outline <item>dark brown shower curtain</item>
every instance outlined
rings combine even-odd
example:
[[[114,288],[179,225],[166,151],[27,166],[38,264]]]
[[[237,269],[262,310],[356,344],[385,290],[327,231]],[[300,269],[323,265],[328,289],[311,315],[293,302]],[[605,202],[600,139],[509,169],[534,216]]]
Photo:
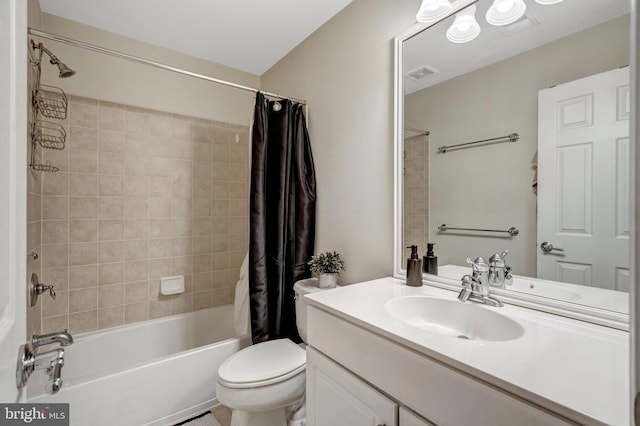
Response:
[[[254,343],[281,338],[289,338],[299,343],[300,339],[296,328],[293,285],[297,280],[310,277],[310,273],[307,263],[313,253],[315,234],[316,181],[312,154],[302,105],[288,100],[278,102],[280,109],[258,92],[256,99],[252,137],[252,152],[250,210],[249,285],[252,339]]]

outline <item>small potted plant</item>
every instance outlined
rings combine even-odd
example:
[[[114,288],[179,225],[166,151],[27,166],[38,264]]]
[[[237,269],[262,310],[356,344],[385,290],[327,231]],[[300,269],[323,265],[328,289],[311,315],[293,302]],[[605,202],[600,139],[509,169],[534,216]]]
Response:
[[[338,253],[334,251],[335,252],[327,252],[313,255],[308,263],[311,271],[319,277],[319,288],[332,288],[336,286],[337,282],[337,277],[341,271],[345,270],[343,261]]]

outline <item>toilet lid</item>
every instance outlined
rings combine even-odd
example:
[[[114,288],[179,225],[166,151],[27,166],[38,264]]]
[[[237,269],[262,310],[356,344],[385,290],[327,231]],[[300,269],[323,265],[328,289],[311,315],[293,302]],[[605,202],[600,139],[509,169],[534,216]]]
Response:
[[[279,382],[294,376],[304,370],[306,361],[306,351],[288,339],[279,339],[256,344],[241,350],[224,361],[218,370],[218,381],[225,386],[237,388],[262,386]]]

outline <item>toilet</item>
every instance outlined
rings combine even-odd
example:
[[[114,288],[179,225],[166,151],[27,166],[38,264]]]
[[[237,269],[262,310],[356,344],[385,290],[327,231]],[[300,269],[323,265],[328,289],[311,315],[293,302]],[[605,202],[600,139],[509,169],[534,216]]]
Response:
[[[259,343],[248,347],[236,353],[223,362],[218,369],[216,392],[218,401],[232,410],[231,426],[304,426],[305,416],[304,408],[306,353],[303,344],[299,345],[288,339],[279,339]],[[323,290],[319,288],[316,277],[299,281],[294,284],[297,329],[302,339],[306,342],[306,304],[303,300],[303,295]],[[236,297],[236,304],[243,303],[242,298]]]

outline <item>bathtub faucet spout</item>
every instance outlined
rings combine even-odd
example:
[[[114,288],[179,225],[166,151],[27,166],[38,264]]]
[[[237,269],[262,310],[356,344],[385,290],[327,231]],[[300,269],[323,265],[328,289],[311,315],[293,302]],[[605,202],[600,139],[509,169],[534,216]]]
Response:
[[[64,331],[58,332],[42,335],[33,335],[31,343],[34,350],[41,346],[52,344],[57,342],[62,346],[67,346],[73,344],[73,338],[66,328]]]

